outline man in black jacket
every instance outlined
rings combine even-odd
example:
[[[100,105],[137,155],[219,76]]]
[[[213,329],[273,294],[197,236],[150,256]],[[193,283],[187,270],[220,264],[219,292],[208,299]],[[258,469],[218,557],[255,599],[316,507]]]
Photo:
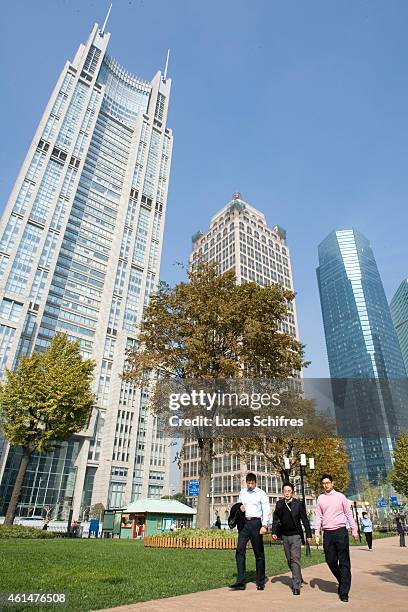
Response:
[[[284,499],[278,500],[273,515],[272,536],[276,541],[278,534],[282,537],[285,553],[289,567],[292,572],[292,589],[294,595],[300,595],[300,591],[302,579],[300,562],[301,552],[301,544],[305,544],[305,540],[301,523],[303,523],[308,541],[312,539],[312,534],[309,521],[307,517],[304,502],[293,497],[294,488],[292,483],[284,482],[282,489]]]

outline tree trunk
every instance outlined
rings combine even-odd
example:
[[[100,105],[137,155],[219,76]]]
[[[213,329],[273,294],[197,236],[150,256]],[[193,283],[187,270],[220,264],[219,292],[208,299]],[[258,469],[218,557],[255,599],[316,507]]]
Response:
[[[25,474],[26,472],[30,457],[33,451],[30,447],[23,448],[23,454],[16,479],[11,497],[8,506],[7,511],[4,522],[4,525],[12,525],[14,521],[17,506],[21,492]]]
[[[199,492],[197,506],[197,510],[196,527],[199,529],[204,529],[209,527],[210,523],[210,487],[212,468],[212,439],[204,439],[199,443],[200,453],[199,478]]]

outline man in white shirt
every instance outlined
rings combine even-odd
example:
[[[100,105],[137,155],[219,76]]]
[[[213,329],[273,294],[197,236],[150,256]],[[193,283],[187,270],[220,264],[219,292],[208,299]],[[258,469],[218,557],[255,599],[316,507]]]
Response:
[[[241,490],[239,497],[239,501],[241,504],[241,511],[245,513],[245,525],[239,533],[236,552],[237,572],[237,581],[229,587],[234,590],[244,590],[246,586],[245,583],[246,575],[245,571],[246,551],[246,546],[249,539],[252,545],[256,562],[256,578],[257,590],[264,590],[265,584],[265,561],[263,541],[262,535],[267,532],[267,528],[270,511],[268,498],[265,492],[256,486],[256,475],[252,473],[248,473],[246,477],[246,483],[247,487]]]

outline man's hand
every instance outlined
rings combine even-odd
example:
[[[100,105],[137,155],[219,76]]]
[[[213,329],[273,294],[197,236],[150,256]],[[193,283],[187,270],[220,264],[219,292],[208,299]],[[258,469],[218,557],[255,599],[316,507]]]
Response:
[[[273,534],[272,537],[272,539],[276,541],[278,538],[276,534]]]
[[[320,541],[320,537],[319,535],[315,535],[315,541],[318,546]]]
[[[354,535],[352,536],[354,541],[358,541],[359,539],[358,535]]]
[[[240,506],[240,511],[243,512],[245,512],[245,506],[243,505]]]
[[[260,530],[260,535],[264,535],[267,531],[267,528],[263,526],[262,526]]]
[[[310,536],[308,539],[307,537],[307,542],[310,543],[312,542],[312,538]]]

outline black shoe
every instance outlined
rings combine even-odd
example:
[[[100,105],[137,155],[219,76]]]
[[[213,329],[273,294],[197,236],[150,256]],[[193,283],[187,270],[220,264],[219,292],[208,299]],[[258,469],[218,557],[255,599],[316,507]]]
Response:
[[[293,595],[300,595],[300,589],[294,588],[293,591]]]
[[[265,589],[265,585],[257,585],[257,590],[260,591],[264,590]]]
[[[349,599],[348,595],[341,595],[339,596],[341,601],[344,602],[348,602],[349,600]]]
[[[235,590],[245,590],[246,586],[245,583],[240,582],[236,582],[229,586],[230,589]]]

